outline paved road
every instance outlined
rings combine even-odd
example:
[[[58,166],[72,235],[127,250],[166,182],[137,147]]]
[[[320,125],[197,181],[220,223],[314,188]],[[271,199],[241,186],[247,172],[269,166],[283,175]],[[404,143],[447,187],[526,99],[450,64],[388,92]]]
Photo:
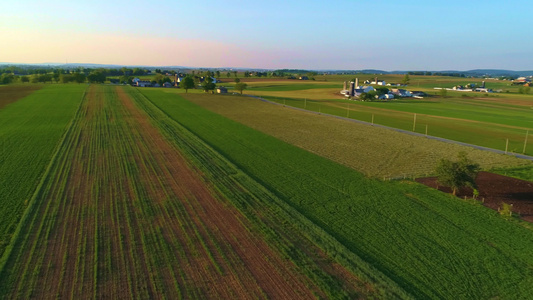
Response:
[[[328,114],[316,112],[300,108],[290,106],[286,106],[287,107],[293,109],[307,112],[317,114],[324,115],[344,120],[371,126],[384,128],[411,135],[423,137],[448,143],[457,144],[485,151],[493,152],[495,153],[513,156],[519,158],[533,161],[533,156],[526,155],[513,153],[509,152],[505,153],[505,151],[461,142],[438,137],[427,135],[405,130],[400,129],[377,124],[373,124],[368,122],[358,120],[344,117]],[[285,106],[282,104],[275,102],[256,96],[251,95],[247,95],[247,96],[258,99],[265,102],[277,105]]]

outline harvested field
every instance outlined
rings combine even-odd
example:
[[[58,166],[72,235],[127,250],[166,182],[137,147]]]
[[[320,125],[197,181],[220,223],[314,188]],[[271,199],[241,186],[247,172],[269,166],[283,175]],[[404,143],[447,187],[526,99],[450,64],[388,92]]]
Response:
[[[42,87],[39,85],[11,85],[0,88],[0,109],[1,109],[9,104],[14,102],[29,95]]]
[[[483,201],[483,205],[492,209],[497,210],[505,203],[513,205],[512,211],[518,214],[522,219],[529,222],[533,222],[533,184],[532,182],[487,172],[480,172],[476,180],[479,192],[479,199]],[[419,178],[415,181],[447,193],[451,193],[451,188],[440,186],[437,182],[437,177],[428,177],[426,178]],[[472,197],[472,189],[468,188],[462,188],[456,192],[458,197]]]

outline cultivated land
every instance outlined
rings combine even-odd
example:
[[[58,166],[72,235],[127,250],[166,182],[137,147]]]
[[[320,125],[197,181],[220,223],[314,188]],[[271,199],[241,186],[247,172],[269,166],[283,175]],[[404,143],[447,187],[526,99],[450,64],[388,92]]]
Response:
[[[530,113],[533,106],[533,95],[516,94],[519,86],[512,86],[509,81],[486,80],[486,87],[494,89],[502,89],[512,93],[481,93],[448,91],[447,98],[441,98],[433,87],[452,87],[459,84],[474,83],[481,84],[482,79],[476,79],[430,76],[411,76],[411,84],[406,89],[424,91],[432,97],[419,100],[415,99],[395,100],[384,102],[365,102],[345,100],[339,93],[344,81],[359,77],[361,82],[365,79],[372,79],[373,75],[332,75],[328,76],[317,76],[315,81],[283,80],[279,81],[269,78],[248,82],[249,87],[245,93],[264,97],[276,102],[313,111],[331,114],[365,121],[411,131],[416,120],[415,132],[435,136],[496,149],[517,153],[533,154],[533,138],[525,139],[528,132],[533,133],[533,120]],[[397,75],[377,76],[389,82],[401,82],[403,76]],[[244,82],[250,79],[244,78]]]
[[[217,113],[292,144],[355,169],[369,176],[381,178],[391,178],[419,176],[431,174],[441,158],[454,159],[460,151],[467,152],[474,161],[480,162],[483,168],[488,169],[505,166],[533,165],[531,162],[508,156],[478,150],[468,147],[431,140],[421,137],[411,136],[385,129],[301,111],[294,110],[280,105],[273,105],[250,97],[230,96],[220,97],[215,100],[209,95],[194,95],[184,96],[189,100]]]
[[[117,87],[92,86],[89,89],[50,166],[30,203],[16,239],[2,259],[0,282],[2,296],[9,298],[102,297],[164,298],[265,298],[308,299],[314,297],[347,297],[381,295],[407,296],[391,281],[368,265],[365,278],[359,278],[337,263],[310,240],[291,228],[297,224],[266,226],[290,221],[283,214],[248,208],[248,219],[228,201],[219,189],[241,198],[242,211],[249,205],[261,208],[261,201],[254,201],[255,193],[247,191],[247,185],[238,180],[229,183],[223,172],[231,172],[231,166],[221,164],[214,153],[183,131],[156,109],[151,107],[138,92]],[[210,173],[203,173],[163,136],[156,125],[162,126],[183,143],[188,143],[189,151],[195,151],[196,160],[211,168]],[[349,256],[344,260],[363,268],[365,263],[356,257],[355,261]],[[215,175],[228,185],[213,186],[217,181]],[[275,205],[267,207],[275,212]],[[154,119],[153,125],[146,112]]]
[[[1,109],[11,103],[12,103],[29,95],[35,91],[41,88],[40,86],[36,85],[26,85],[28,86],[20,85],[15,85],[11,86],[5,86],[1,87],[0,94],[0,109]]]
[[[55,148],[76,111],[83,96],[86,86],[78,85],[51,85],[39,90],[39,86],[28,85],[24,87],[14,86],[0,87],[0,97],[4,103],[12,103],[0,110],[0,206],[0,254],[4,252],[6,246],[10,243],[12,236],[19,221],[39,180],[45,171],[46,167],[50,161]]]
[[[528,298],[532,296],[533,277],[530,250],[533,245],[533,233],[520,223],[506,221],[495,212],[480,205],[462,201],[442,193],[414,183],[386,182],[369,179],[348,168],[295,147],[183,100],[180,96],[158,90],[143,89],[143,93],[170,116],[196,134],[283,200],[346,246],[346,250],[327,249],[334,253],[352,252],[366,260],[417,298],[459,298],[466,299],[507,298]],[[213,96],[213,101],[221,101],[222,97]]]
[[[276,105],[247,97],[206,95],[193,90],[183,95],[180,90],[93,85],[48,85],[0,110],[8,125],[18,118],[25,121],[0,133],[0,137],[21,153],[2,152],[9,155],[2,163],[16,172],[16,167],[37,154],[31,145],[41,138],[45,149],[41,164],[28,163],[34,180],[1,202],[14,206],[18,216],[0,220],[10,231],[6,249],[0,260],[0,296],[6,298],[110,297],[141,298],[331,298],[380,298],[527,299],[533,297],[533,235],[530,224],[507,219],[473,201],[463,201],[413,182],[375,180],[367,176],[390,177],[423,174],[441,157],[455,158],[458,148],[381,129]],[[253,80],[262,93],[307,93],[317,95],[332,89],[331,76],[327,81],[298,83],[288,87],[284,82]],[[510,157],[469,150],[469,156],[487,168],[500,167],[502,172],[527,173],[532,164]],[[481,99],[467,99],[481,102],[481,121],[519,128],[511,116],[500,115]],[[318,104],[318,109],[356,113],[342,101],[303,100],[304,106]],[[430,112],[438,117],[462,119],[474,111],[461,115],[462,102],[450,113],[446,105]],[[16,149],[18,129],[25,128],[36,135],[25,146],[35,152]],[[43,111],[54,111],[50,133],[42,136]],[[365,103],[360,106],[375,111],[390,103]],[[410,109],[388,109],[392,118],[401,113],[413,113]],[[508,112],[509,103],[494,101],[494,107]],[[300,103],[299,98],[277,101]],[[2,178],[2,184],[17,185]]]

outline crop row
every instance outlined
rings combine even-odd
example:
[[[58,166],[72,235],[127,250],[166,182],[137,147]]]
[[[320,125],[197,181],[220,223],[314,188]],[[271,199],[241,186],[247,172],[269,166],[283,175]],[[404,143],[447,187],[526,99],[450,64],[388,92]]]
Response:
[[[409,298],[408,294],[380,272],[346,248],[331,236],[277,196],[238,168],[196,136],[175,121],[164,116],[153,104],[160,104],[158,100],[148,102],[138,91],[131,89],[130,94],[153,118],[160,129],[197,165],[208,178],[252,223],[254,232],[267,238],[270,244],[299,267],[299,272],[313,279],[326,294],[328,298],[353,298],[355,294],[380,297]]]
[[[41,185],[32,202],[33,209],[29,211],[2,269],[0,279],[0,296],[10,298],[105,297],[158,298],[298,298],[307,299],[315,295],[328,295],[334,292],[322,291],[316,281],[329,279],[310,279],[300,274],[294,264],[287,261],[251,230],[252,226],[224,197],[216,188],[205,181],[202,176],[176,148],[170,145],[121,87],[93,86],[88,92]],[[232,192],[244,193],[237,185]],[[202,151],[201,144],[193,143],[198,151]],[[342,293],[342,289],[336,289],[335,293]]]
[[[61,86],[48,86],[31,94],[32,90],[16,89],[10,86],[2,88],[2,93],[7,90],[11,91],[9,97],[3,95],[5,102],[24,95],[25,97],[0,110],[0,207],[0,257],[8,245],[24,211],[28,205],[31,195],[51,158],[55,148],[79,105],[85,88],[84,86]]]
[[[528,249],[533,248],[533,233],[520,225],[500,218],[496,213],[479,205],[464,202],[411,182],[384,182],[367,178],[348,168],[288,144],[204,109],[178,96],[153,90],[142,92],[170,116],[204,140],[241,169],[307,218],[337,239],[350,251],[364,259],[416,297],[423,298],[458,298],[463,299],[500,297],[511,299],[532,297],[533,275],[532,271],[533,261]],[[223,101],[221,97],[213,97],[211,101]],[[191,99],[197,96],[189,95]]]

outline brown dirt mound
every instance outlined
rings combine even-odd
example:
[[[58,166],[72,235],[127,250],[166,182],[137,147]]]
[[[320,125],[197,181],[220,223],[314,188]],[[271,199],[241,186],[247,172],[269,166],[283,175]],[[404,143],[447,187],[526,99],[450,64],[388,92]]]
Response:
[[[480,172],[476,180],[479,192],[479,197],[483,202],[484,206],[497,210],[501,206],[503,202],[513,205],[513,212],[519,214],[522,219],[529,222],[533,222],[533,182],[527,181],[505,176],[487,172]],[[452,192],[450,188],[437,185],[437,177],[428,177],[426,178],[418,178],[416,181],[432,188],[438,188],[438,190],[448,193]],[[462,198],[467,197],[472,197],[472,189],[468,188],[463,188],[457,191],[457,196]]]

